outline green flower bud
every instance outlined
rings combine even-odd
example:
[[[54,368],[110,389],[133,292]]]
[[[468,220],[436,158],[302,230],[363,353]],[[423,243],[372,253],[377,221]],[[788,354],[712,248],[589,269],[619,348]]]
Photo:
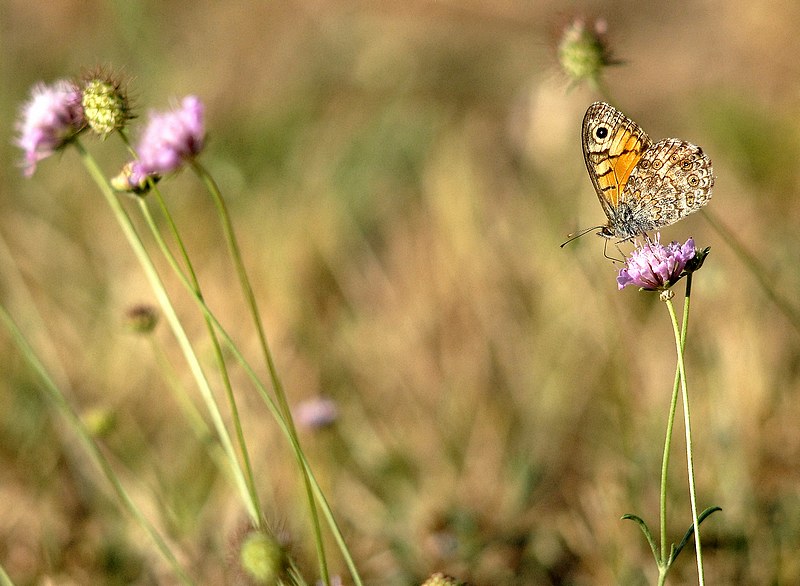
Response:
[[[275,584],[283,572],[285,564],[284,552],[281,546],[275,538],[264,533],[255,531],[246,536],[242,543],[239,552],[240,567],[255,584]]]
[[[616,63],[611,57],[605,41],[606,23],[601,20],[596,21],[592,27],[588,27],[583,19],[576,19],[565,28],[558,45],[558,58],[562,68],[571,79],[576,82],[585,80],[598,81],[605,67]]]

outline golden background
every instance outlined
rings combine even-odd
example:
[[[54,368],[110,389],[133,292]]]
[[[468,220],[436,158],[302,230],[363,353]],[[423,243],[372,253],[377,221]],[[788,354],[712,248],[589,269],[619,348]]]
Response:
[[[77,410],[114,414],[114,424],[101,441],[128,490],[170,539],[182,563],[200,584],[231,583],[231,551],[247,519],[234,488],[193,435],[165,382],[152,346],[123,327],[129,306],[155,300],[112,216],[72,149],[42,162],[32,180],[23,179],[13,141],[15,121],[33,83],[77,75],[83,67],[105,65],[125,76],[136,107],[134,137],[150,109],[165,109],[175,98],[194,93],[206,103],[208,142],[201,159],[217,180],[230,206],[278,366],[292,404],[321,395],[336,399],[341,415],[334,428],[303,433],[302,439],[367,584],[417,584],[434,571],[445,571],[473,584],[653,584],[656,566],[638,527],[619,516],[635,512],[657,529],[659,465],[676,357],[668,314],[655,295],[616,289],[616,266],[602,256],[603,243],[591,234],[559,250],[566,233],[605,221],[584,167],[579,137],[583,112],[600,95],[564,77],[555,54],[560,34],[575,16],[605,19],[612,55],[622,62],[604,74],[615,104],[656,139],[675,136],[703,146],[718,176],[708,211],[736,234],[770,287],[766,289],[727,239],[698,214],[662,231],[664,240],[694,238],[712,254],[695,278],[687,354],[700,508],[723,507],[703,524],[706,576],[709,584],[797,584],[800,580],[800,364],[798,228],[800,224],[800,5],[793,1],[620,2],[424,1],[133,2],[4,0],[0,9],[0,157],[0,296],[52,369],[62,370]],[[0,343],[0,563],[17,584],[155,584],[175,580],[148,540],[119,507],[5,332]],[[262,403],[234,368],[248,438],[268,520],[291,540],[291,552],[312,584],[316,569],[300,483],[289,449]],[[186,172],[161,184],[186,237],[211,306],[255,361],[258,351],[210,201],[194,176]],[[677,542],[691,523],[681,425],[677,424],[670,480],[670,538]],[[111,176],[127,158],[118,140],[85,140]],[[154,339],[194,393],[172,336],[162,323]],[[201,319],[175,282],[169,284],[189,331],[202,340]],[[670,584],[697,583],[691,546],[673,568]],[[330,547],[333,569],[349,583],[343,563]]]

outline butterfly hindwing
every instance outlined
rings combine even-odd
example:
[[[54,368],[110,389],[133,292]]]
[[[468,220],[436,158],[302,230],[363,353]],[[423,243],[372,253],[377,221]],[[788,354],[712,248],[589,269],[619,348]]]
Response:
[[[636,167],[631,174],[619,201],[619,207],[629,207],[632,216],[641,218],[642,224],[650,224],[644,230],[652,230],[674,223],[705,205],[710,200],[714,179],[710,160],[700,148],[690,143],[676,139],[665,139],[656,143],[646,151]]]

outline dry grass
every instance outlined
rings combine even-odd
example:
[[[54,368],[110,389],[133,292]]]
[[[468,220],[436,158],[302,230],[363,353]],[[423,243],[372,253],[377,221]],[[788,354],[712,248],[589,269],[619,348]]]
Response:
[[[16,110],[33,81],[62,77],[99,62],[124,67],[142,114],[176,96],[197,92],[207,104],[210,141],[203,158],[228,197],[281,373],[293,403],[322,393],[338,400],[342,416],[334,428],[302,438],[369,584],[412,584],[436,570],[457,575],[473,584],[652,584],[655,566],[637,527],[618,518],[631,511],[656,524],[660,458],[675,361],[668,314],[654,297],[615,289],[615,270],[592,235],[559,250],[565,233],[603,220],[580,156],[579,125],[586,106],[598,97],[582,86],[569,91],[555,61],[553,42],[567,18],[556,3],[338,3],[315,1],[250,4],[56,2],[43,6],[13,0],[3,6],[0,118],[7,140],[0,140],[0,230],[45,322],[37,324],[4,256],[0,294],[53,366],[62,364],[77,409],[101,408],[116,413],[116,425],[103,443],[138,502],[167,530],[183,563],[201,584],[228,582],[230,549],[246,518],[230,482],[216,470],[168,393],[149,344],[123,331],[122,316],[130,304],[154,301],[139,268],[73,153],[43,163],[32,181],[20,178],[10,140]],[[676,136],[698,143],[711,155],[718,180],[710,210],[746,244],[779,295],[800,308],[796,225],[800,217],[797,29],[800,10],[789,0],[763,10],[739,0],[689,11],[653,1],[605,9],[614,54],[626,62],[606,77],[619,106],[655,137]],[[666,239],[693,236],[713,252],[696,278],[688,351],[700,503],[724,508],[704,525],[709,583],[792,584],[800,582],[800,401],[800,335],[721,236],[698,214],[663,232]],[[38,383],[5,336],[0,341],[0,561],[18,584],[171,583],[162,561],[117,505],[37,389]],[[289,450],[240,372],[235,372],[262,493],[271,521],[287,533],[309,580],[315,570],[306,514]],[[164,184],[198,265],[211,304],[253,359],[258,355],[210,203],[189,173]],[[676,541],[691,522],[679,441],[672,471],[671,528]],[[90,146],[112,174],[125,155],[111,142]],[[694,563],[688,551],[678,563],[671,584],[694,583]],[[156,339],[189,384],[174,343],[165,327]],[[193,332],[201,333],[199,315],[178,292],[180,312]]]

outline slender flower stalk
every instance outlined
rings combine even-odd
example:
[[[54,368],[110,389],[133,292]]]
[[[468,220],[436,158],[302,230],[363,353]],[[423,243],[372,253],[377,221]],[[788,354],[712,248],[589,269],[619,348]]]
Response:
[[[666,302],[673,327],[677,351],[679,376],[681,383],[681,395],[683,407],[689,489],[694,534],[698,576],[700,586],[705,585],[700,532],[700,527],[697,509],[696,489],[694,471],[690,413],[683,349],[685,341],[685,332],[680,329],[671,298],[667,298]],[[687,280],[687,291],[689,288],[691,274]]]
[[[648,240],[636,248],[627,259],[617,278],[618,289],[622,289],[630,285],[637,286],[642,290],[659,292],[668,309],[676,343],[677,365],[669,412],[661,472],[660,501],[660,531],[661,547],[657,547],[647,525],[640,517],[629,515],[622,517],[637,522],[644,533],[656,560],[659,573],[658,586],[664,585],[669,569],[690,537],[694,535],[699,582],[701,586],[705,584],[699,526],[703,519],[719,508],[713,507],[698,515],[697,506],[687,380],[684,363],[684,353],[689,314],[692,273],[701,267],[708,253],[708,248],[698,251],[692,238],[682,245],[675,241],[665,246],[660,244],[660,234],[654,241]],[[692,526],[678,547],[668,548],[666,520],[667,516],[667,476],[670,458],[672,433],[676,413],[679,387],[681,392],[686,437],[687,465],[692,518]],[[687,281],[682,323],[679,325],[672,299],[674,294],[671,287],[685,276]]]
[[[302,450],[286,394],[271,353],[253,289],[246,271],[231,219],[219,188],[211,175],[194,159],[190,159],[192,169],[205,185],[216,205],[230,254],[234,264],[244,296],[257,332],[263,357],[267,366],[281,415],[286,424],[293,450],[301,470],[307,495],[319,560],[322,580],[326,586],[330,584],[330,580],[317,509],[314,497],[314,492],[309,474],[303,463]]]
[[[676,369],[670,405],[662,463],[660,499],[660,522],[661,544],[661,560],[668,560],[667,521],[667,477],[670,459],[672,432],[674,423],[681,380],[681,371],[680,366],[676,364]],[[686,291],[680,333],[680,345],[679,356],[681,356],[685,347],[690,305],[691,273],[687,277]],[[666,578],[665,570],[662,577]]]
[[[77,139],[75,145],[87,169],[111,208],[118,223],[141,265],[185,357],[200,390],[229,461],[234,479],[243,497],[245,504],[252,519],[258,519],[258,508],[251,498],[244,475],[238,463],[229,434],[226,429],[207,377],[171,302],[163,283],[145,247],[130,218],[120,203],[96,162]]]
[[[219,338],[210,320],[204,316],[205,324],[211,340],[216,362],[219,369],[229,407],[244,470],[244,476],[253,506],[255,515],[252,520],[256,528],[260,527],[263,521],[263,517],[255,483],[255,479],[250,458],[232,385]],[[197,276],[188,254],[171,215],[167,212],[165,216],[176,240],[188,274],[187,276],[198,296],[203,297]],[[162,252],[167,247],[144,200],[140,198],[138,202],[143,215]],[[167,209],[161,194],[156,190],[156,196],[163,210]],[[181,270],[176,264],[174,270]]]
[[[257,529],[262,519],[255,484],[219,339],[227,346],[253,383],[274,416],[279,428],[289,440],[303,475],[313,523],[322,579],[325,584],[332,583],[329,576],[316,505],[320,506],[357,586],[361,585],[360,577],[327,501],[300,446],[289,405],[269,349],[252,288],[248,279],[226,207],[214,180],[196,160],[205,142],[202,103],[194,96],[186,97],[177,109],[161,114],[153,113],[138,145],[133,159],[112,182],[106,180],[96,162],[76,137],[87,123],[83,112],[91,113],[91,128],[103,137],[115,130],[127,141],[124,129],[130,110],[115,92],[119,87],[100,83],[85,84],[84,104],[75,99],[75,86],[65,82],[51,88],[37,87],[20,123],[17,143],[26,153],[26,175],[32,174],[38,161],[69,144],[74,144],[85,166],[106,199],[149,280],[166,319],[176,337],[199,387],[240,491]],[[223,228],[247,303],[252,313],[272,382],[276,403],[223,327],[206,305],[190,260],[163,199],[156,193],[181,251],[186,268],[181,268],[164,241],[143,200],[139,199],[145,217],[163,252],[182,284],[189,292],[202,312],[214,344],[229,399],[246,471],[242,471],[204,371],[172,305],[163,283],[131,219],[114,194],[113,189],[145,195],[161,177],[176,171],[186,164],[190,164],[209,190],[222,218]]]
[[[218,336],[211,322],[204,316],[205,325],[211,341],[216,362],[220,372],[242,461],[244,476],[254,516],[251,520],[256,528],[262,527],[263,518],[250,457],[233,388]],[[202,298],[201,287],[192,263],[174,220],[159,190],[155,186],[151,175],[142,175],[139,179],[140,184],[147,186],[145,193],[152,187],[179,251],[185,267],[186,273],[175,263],[172,268],[190,281],[195,293]],[[166,114],[153,116],[146,135],[159,136],[170,133],[160,131],[156,122],[166,120],[167,126],[174,129],[182,126],[191,128],[191,132],[198,140],[185,139],[177,143],[200,144],[205,132],[202,122],[202,105],[193,103],[193,113],[189,124],[181,124],[187,116],[183,110],[172,116]],[[164,256],[171,257],[169,249],[160,232],[143,197],[138,199],[140,210]],[[125,133],[120,131],[120,136],[128,148],[133,151]],[[144,144],[145,149],[155,150],[155,146]],[[178,155],[167,158],[180,161]],[[135,161],[127,166],[134,167],[139,161]],[[179,134],[176,130],[172,135]]]
[[[291,443],[293,438],[277,405],[253,367],[243,355],[230,334],[217,319],[202,297],[196,293],[191,284],[186,278],[182,271],[178,270],[177,260],[167,251],[170,255],[168,259],[176,274],[184,287],[194,300],[200,310],[213,324],[225,346],[241,367],[264,401],[274,418],[280,430]],[[356,586],[362,586],[360,576],[338,525],[333,515],[332,510],[314,475],[304,453],[301,451],[296,453],[301,462],[310,483],[313,493],[330,528],[344,558]]]

